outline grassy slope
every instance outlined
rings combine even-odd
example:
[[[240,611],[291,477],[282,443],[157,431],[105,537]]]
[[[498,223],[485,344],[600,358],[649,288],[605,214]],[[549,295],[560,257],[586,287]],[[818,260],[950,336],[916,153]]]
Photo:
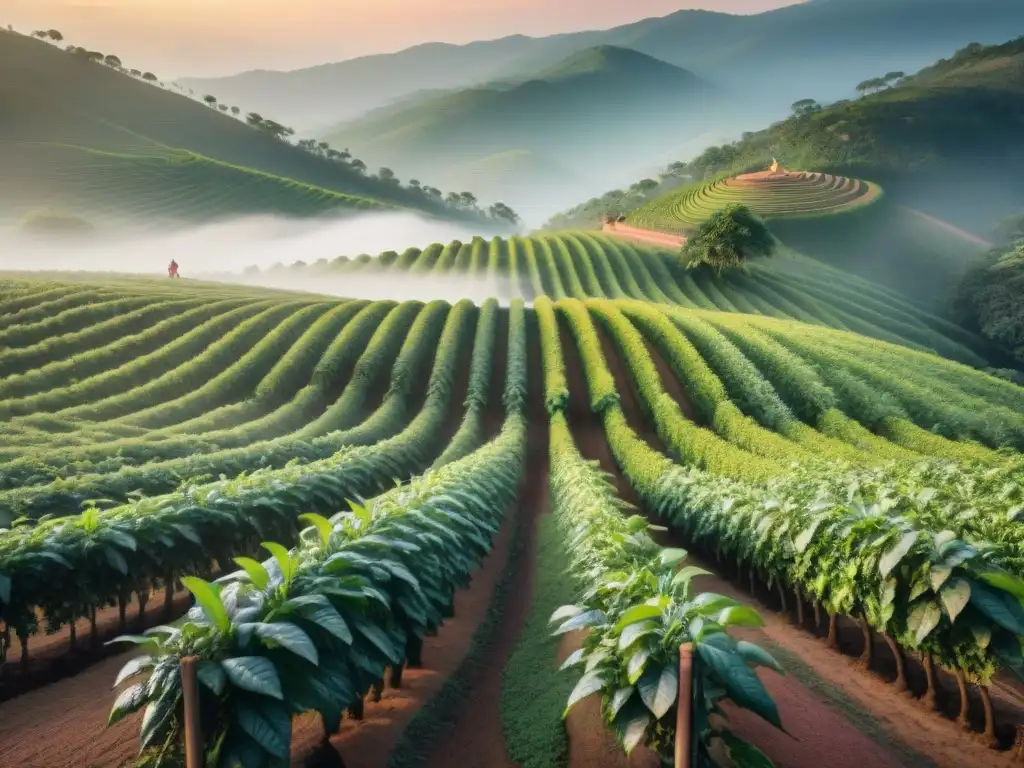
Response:
[[[902,84],[876,94],[831,105],[806,117],[792,117],[727,146],[711,148],[685,168],[699,178],[709,172],[728,174],[767,166],[776,155],[787,167],[812,170],[834,169],[882,183],[887,196],[880,204],[840,217],[771,223],[777,235],[798,249],[881,283],[894,286],[933,306],[946,304],[958,278],[983,248],[933,225],[905,208],[917,208],[985,235],[997,218],[1024,205],[1024,184],[1013,171],[1024,157],[1018,138],[1024,130],[1024,39],[998,46],[969,48],[920,72]],[[632,218],[652,228],[674,229],[673,220],[656,221],[687,190],[673,190],[640,206]],[[561,224],[597,223],[603,203],[599,198],[558,219]]]
[[[643,141],[645,146],[674,143],[680,134],[702,120],[693,110],[714,92],[712,87],[685,70],[628,49],[605,47],[578,52],[530,80],[455,91],[414,103],[406,109],[387,109],[327,133],[328,142],[347,147],[369,163],[405,169],[426,178],[446,177],[459,189],[479,180],[472,171],[485,167],[489,182],[505,198],[508,191],[520,189],[519,178],[525,175],[536,184],[572,186],[572,178],[561,179],[536,167],[544,162],[529,159],[550,157],[571,173],[608,157],[611,142]],[[487,159],[515,152],[520,160],[507,169]],[[654,126],[674,125],[674,132],[654,130]],[[645,115],[643,122],[634,118],[639,112]]]
[[[414,200],[403,192],[256,132],[240,121],[177,94],[155,87],[103,66],[78,59],[46,43],[18,35],[0,34],[0,158],[6,171],[0,185],[0,197],[9,216],[43,204],[103,211],[117,208],[148,215],[160,213],[181,217],[248,212],[316,213],[325,210],[367,207],[414,207]]]

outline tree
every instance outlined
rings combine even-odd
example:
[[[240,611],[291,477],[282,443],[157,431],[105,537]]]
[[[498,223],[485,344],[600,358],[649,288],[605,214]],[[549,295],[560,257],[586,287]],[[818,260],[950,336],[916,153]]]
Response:
[[[453,207],[458,207],[461,201],[459,193],[453,192],[449,192],[445,197],[445,203]]]
[[[821,106],[816,100],[807,98],[796,101],[791,106],[793,113],[798,117],[806,117],[820,110]]]
[[[136,69],[129,69],[129,74],[134,77],[141,77],[142,74],[140,70]]]
[[[115,55],[108,55],[104,57],[104,64],[112,68],[119,69],[122,67],[122,63],[119,57]]]
[[[231,106],[230,110],[233,115],[238,116],[240,113],[240,108],[236,106]]]
[[[720,273],[723,269],[743,266],[748,258],[759,256],[769,256],[775,251],[775,241],[770,231],[763,221],[746,206],[741,204],[732,204],[713,213],[687,242],[680,253],[689,267],[705,264]]]
[[[361,160],[356,158],[351,161],[350,165],[354,169],[359,173],[364,173],[367,167],[366,164]]]
[[[499,201],[490,206],[488,210],[489,215],[493,218],[506,220],[512,224],[518,223],[520,218],[513,209]]]
[[[58,43],[64,40],[64,38],[61,32],[55,29],[51,29],[46,32],[47,37],[53,41]]]
[[[47,31],[43,30],[36,30],[31,33],[31,36],[41,39],[44,39],[48,37]]]
[[[247,124],[253,127],[260,127],[263,123],[263,117],[259,113],[253,112],[247,113],[246,120]]]
[[[476,207],[478,200],[471,192],[465,191],[459,194],[459,202],[465,207],[471,209]]]
[[[223,112],[227,112],[228,108],[229,107],[225,104],[219,104],[218,106],[219,110]]]
[[[658,182],[652,179],[644,179],[631,185],[629,189],[633,193],[645,196],[651,191],[658,188],[659,186]]]
[[[891,71],[886,74],[882,79],[887,84],[896,82],[904,77],[906,73],[902,71]]]
[[[416,190],[421,190],[421,182],[417,179],[410,179],[408,183],[409,188]]]
[[[98,63],[104,61],[104,56],[101,52],[95,51],[85,51],[85,57],[90,60]]]
[[[207,103],[210,107],[214,107],[216,105],[217,101],[216,97],[209,94],[203,95],[203,101]]]
[[[157,81],[157,76],[150,72],[146,72],[142,75],[142,79],[146,81],[153,82]]]
[[[884,78],[874,78],[860,82],[856,87],[857,92],[865,96],[868,92],[874,92],[886,87],[887,83]]]
[[[399,183],[394,173],[390,168],[382,167],[379,170],[377,175],[379,179],[387,183],[392,183],[396,184]]]
[[[329,143],[325,141],[321,141],[317,146],[318,151],[322,153],[326,154],[330,148]]]

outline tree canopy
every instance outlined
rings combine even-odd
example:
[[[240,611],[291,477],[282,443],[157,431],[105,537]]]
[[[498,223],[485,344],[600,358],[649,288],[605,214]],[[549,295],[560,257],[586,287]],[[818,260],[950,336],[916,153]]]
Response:
[[[769,256],[775,251],[775,240],[765,223],[744,204],[731,204],[713,213],[688,240],[680,254],[689,267],[707,265],[720,273],[723,269],[742,267],[749,258],[760,256]]]

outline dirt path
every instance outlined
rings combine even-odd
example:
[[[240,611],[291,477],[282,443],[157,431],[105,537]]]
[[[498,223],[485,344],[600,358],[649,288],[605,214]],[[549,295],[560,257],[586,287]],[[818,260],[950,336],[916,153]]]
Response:
[[[782,676],[762,669],[759,674],[779,708],[784,723],[792,737],[780,732],[751,714],[732,708],[730,715],[735,733],[759,746],[780,768],[820,768],[823,764],[835,768],[858,768],[869,765],[875,768],[919,768],[921,763],[907,762],[899,756],[898,749],[887,749],[864,733],[862,723],[853,721],[846,711],[835,707],[826,699],[817,695],[793,675]],[[637,504],[635,494],[616,468],[600,427],[586,407],[586,388],[580,359],[571,335],[563,328],[562,337],[571,392],[570,421],[580,449],[586,457],[600,461],[603,468],[613,473],[622,499]],[[655,448],[663,449],[654,432],[644,419],[627,376],[621,365],[612,365],[624,412],[633,428]],[[701,590],[735,595],[748,604],[751,597],[738,593],[727,581],[716,576],[701,577]],[[619,360],[611,343],[599,329],[603,350],[610,363]],[[744,630],[746,638],[756,642],[763,634],[761,630]],[[821,653],[832,654],[830,665],[836,667],[836,655],[818,645]],[[637,765],[623,761],[610,764],[616,768]],[[694,558],[694,563],[714,572],[715,568]],[[680,546],[669,534],[663,543]],[[570,768],[583,768],[584,764],[573,761]],[[788,634],[779,639],[788,642]]]
[[[605,223],[602,229],[604,233],[628,239],[635,240],[676,250],[686,243],[687,238],[680,235],[674,235],[657,231],[637,228],[618,223]]]
[[[537,523],[548,510],[548,438],[546,414],[544,410],[542,362],[536,328],[530,325],[528,370],[530,414],[526,476],[520,494],[520,515],[524,526],[522,546],[511,566],[514,585],[504,609],[494,643],[481,661],[478,672],[470,683],[469,695],[457,714],[454,727],[435,742],[426,764],[430,768],[514,768],[515,764],[509,758],[501,725],[502,674],[507,660],[515,648],[531,609],[537,544]]]
[[[925,213],[919,210],[910,208],[904,208],[909,212],[950,233],[962,239],[973,243],[987,249],[993,247],[993,243],[956,226],[951,223]]]
[[[32,636],[29,640],[30,659],[24,666],[20,661],[20,646],[15,638],[5,663],[0,671],[0,702],[4,702],[30,691],[80,673],[96,663],[121,652],[118,648],[102,644],[122,634],[118,607],[108,607],[97,612],[98,645],[93,644],[88,619],[80,618],[76,623],[77,644],[73,651],[70,646],[70,629],[65,627],[55,634]],[[136,598],[127,607],[127,633],[136,632],[181,616],[189,605],[190,597],[187,592],[180,592],[174,596],[170,617],[164,612],[164,590],[151,591],[144,618],[139,616],[139,605]]]
[[[345,768],[382,768],[412,719],[421,708],[434,697],[463,660],[477,627],[487,613],[495,586],[507,564],[515,527],[514,515],[510,513],[496,539],[494,547],[478,571],[474,573],[469,587],[456,594],[454,618],[446,619],[436,636],[425,638],[423,648],[424,668],[404,670],[401,689],[386,688],[379,702],[366,699],[363,720],[344,719],[340,733],[331,738],[331,745],[344,761]],[[294,721],[292,743],[292,765],[330,765],[323,750],[307,763],[307,759],[319,749],[323,733],[319,715],[304,715]]]

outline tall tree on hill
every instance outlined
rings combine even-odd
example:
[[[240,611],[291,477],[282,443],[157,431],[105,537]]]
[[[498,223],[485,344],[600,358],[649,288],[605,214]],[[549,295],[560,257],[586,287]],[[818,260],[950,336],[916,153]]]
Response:
[[[361,159],[355,158],[351,161],[350,166],[360,174],[364,172],[367,167],[365,163]]]
[[[237,116],[240,114],[240,108],[236,106],[231,106],[230,110],[232,114],[232,115]]]
[[[706,264],[720,274],[725,269],[742,267],[750,257],[769,256],[775,251],[775,240],[765,223],[744,204],[731,204],[715,212],[699,226],[697,231],[682,248],[681,255],[688,268]]]
[[[146,72],[142,75],[142,79],[149,82],[157,82],[157,76],[151,72]]]
[[[471,192],[465,191],[459,194],[459,203],[468,209],[472,209],[476,207],[478,202],[477,198]]]
[[[58,43],[63,41],[64,37],[60,31],[55,29],[51,29],[46,32],[47,37],[53,41]]]
[[[379,168],[378,174],[379,179],[387,183],[398,184],[399,182],[392,169],[385,167]]]
[[[104,58],[104,64],[112,68],[119,69],[122,67],[122,63],[119,57],[115,55],[106,55]]]
[[[807,117],[816,112],[821,110],[821,105],[814,99],[807,98],[796,101],[790,106],[794,115],[800,118]]]
[[[212,95],[208,94],[203,96],[203,101],[212,108],[216,105],[217,101],[216,97]]]

